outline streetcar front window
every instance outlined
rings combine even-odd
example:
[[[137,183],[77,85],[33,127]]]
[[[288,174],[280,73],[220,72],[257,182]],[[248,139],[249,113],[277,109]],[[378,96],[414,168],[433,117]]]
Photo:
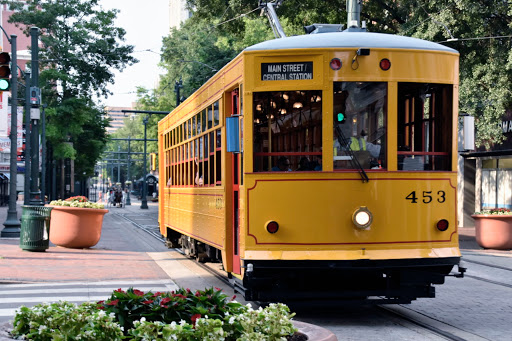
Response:
[[[335,82],[333,98],[333,122],[334,126],[333,133],[333,169],[359,169],[360,165],[363,169],[378,169],[386,167],[385,145],[386,141],[387,90],[387,84],[382,82]]]
[[[259,92],[254,93],[253,100],[253,107],[254,119],[253,123],[254,135],[254,172],[281,171],[321,171],[322,141],[322,92],[315,90],[299,91]]]
[[[444,171],[451,170],[452,129],[453,85],[420,83],[398,83],[397,125],[397,169],[405,171],[424,171],[429,170]]]

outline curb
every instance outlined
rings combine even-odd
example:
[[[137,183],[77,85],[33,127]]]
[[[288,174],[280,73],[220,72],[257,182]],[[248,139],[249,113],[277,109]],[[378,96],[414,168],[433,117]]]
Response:
[[[338,341],[337,337],[330,331],[328,329],[311,324],[294,320],[293,323],[295,327],[299,329],[299,332],[303,333],[308,336],[308,341]]]

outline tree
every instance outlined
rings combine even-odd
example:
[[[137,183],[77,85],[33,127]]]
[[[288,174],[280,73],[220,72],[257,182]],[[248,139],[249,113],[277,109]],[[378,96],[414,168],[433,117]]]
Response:
[[[113,69],[121,70],[126,66],[138,61],[130,55],[133,51],[133,46],[122,44],[125,34],[124,29],[113,26],[118,10],[106,11],[99,7],[98,0],[28,0],[23,2],[2,0],[1,3],[7,4],[16,12],[10,17],[10,22],[24,25],[27,30],[32,26],[40,27],[41,31],[40,39],[43,45],[39,54],[41,70],[39,78],[43,101],[48,105],[48,118],[47,135],[50,151],[55,159],[75,158],[75,173],[79,178],[93,175],[93,167],[100,155],[107,141],[106,130],[107,122],[103,117],[103,110],[94,104],[93,97],[98,96],[109,96],[107,85],[114,80]]]
[[[441,43],[460,51],[460,85],[459,89],[460,111],[474,116],[477,130],[476,144],[488,148],[504,139],[499,123],[506,112],[512,111],[512,54],[510,34],[512,23],[512,13],[509,2],[500,0],[404,0],[397,1],[370,0],[363,1],[361,19],[367,21],[368,31],[410,36]],[[289,34],[290,28],[296,32],[304,25],[309,25],[316,22],[325,23],[346,23],[346,0],[284,0],[277,12],[282,23],[286,22],[285,32]],[[188,5],[195,10],[192,20],[207,22],[228,21],[252,10],[256,7],[256,0],[187,0]],[[247,16],[242,20],[232,20],[216,28],[224,35],[231,35],[241,42],[248,29],[248,19],[253,16]]]

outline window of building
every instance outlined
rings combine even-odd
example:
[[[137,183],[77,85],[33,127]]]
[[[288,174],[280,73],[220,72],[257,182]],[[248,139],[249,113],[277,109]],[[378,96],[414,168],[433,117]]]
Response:
[[[333,98],[333,122],[334,126],[333,133],[333,169],[356,169],[360,166],[365,169],[378,169],[386,166],[385,148],[386,138],[387,92],[387,84],[379,82],[335,82]]]
[[[254,121],[253,125],[254,133],[254,172],[301,170],[307,171],[321,170],[322,142],[322,92],[315,90],[311,91],[287,91],[254,93],[253,102]]]
[[[418,83],[398,83],[397,137],[398,155],[398,170],[440,170],[447,171],[451,170],[453,89],[453,85]]]

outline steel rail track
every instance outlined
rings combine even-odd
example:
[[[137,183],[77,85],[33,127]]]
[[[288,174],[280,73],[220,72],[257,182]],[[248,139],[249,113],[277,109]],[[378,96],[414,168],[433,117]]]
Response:
[[[377,305],[376,307],[387,314],[399,319],[404,320],[417,326],[427,330],[435,334],[448,340],[459,341],[465,341],[468,339],[463,337],[458,336],[453,332],[447,331],[426,322],[407,314],[407,310],[415,314],[429,319],[435,321],[436,324],[440,324],[447,327],[447,329],[455,330],[455,332],[459,331],[465,334],[471,334],[477,336],[471,333],[427,315],[423,313],[418,312],[406,306],[402,305],[398,305],[401,309],[406,311],[406,312],[398,311],[392,307]]]

